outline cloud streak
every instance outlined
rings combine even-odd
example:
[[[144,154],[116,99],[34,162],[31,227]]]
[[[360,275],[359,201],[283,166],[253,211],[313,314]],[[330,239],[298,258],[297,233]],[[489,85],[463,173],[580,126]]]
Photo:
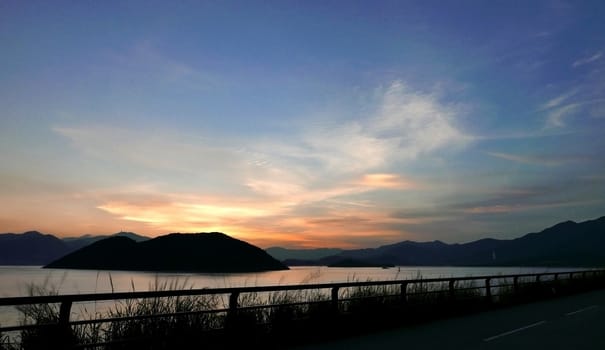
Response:
[[[603,202],[600,200],[586,200],[584,201],[568,201],[534,204],[520,203],[513,205],[497,205],[485,206],[471,207],[463,210],[463,213],[470,214],[504,214],[532,210],[539,210],[552,208],[573,207],[598,204]]]
[[[151,83],[155,84],[160,83],[173,86],[178,85],[198,90],[211,88],[223,84],[224,80],[209,71],[203,71],[190,64],[166,55],[159,50],[154,46],[152,41],[147,40],[137,42],[127,50],[120,52],[112,51],[106,54],[108,60],[113,64],[106,67],[109,69],[119,69],[119,72],[111,72],[117,76],[127,75],[128,76],[133,75],[137,77],[137,81],[143,81],[148,84]]]
[[[497,152],[485,152],[487,155],[498,158],[519,163],[534,165],[554,166],[558,166],[563,165],[568,163],[586,161],[591,160],[587,157],[579,156],[556,156],[534,155],[519,155],[507,153]]]
[[[575,68],[585,65],[589,64],[598,60],[603,56],[603,53],[604,52],[600,51],[588,57],[582,58],[577,60],[572,63],[572,67]]]
[[[559,128],[567,126],[567,119],[584,111],[587,106],[598,104],[605,101],[605,98],[597,98],[566,104],[562,105],[553,108],[548,112],[546,124],[547,128]]]
[[[543,104],[539,109],[540,110],[544,110],[551,109],[557,107],[561,105],[579,92],[577,88],[571,90],[552,99]]]

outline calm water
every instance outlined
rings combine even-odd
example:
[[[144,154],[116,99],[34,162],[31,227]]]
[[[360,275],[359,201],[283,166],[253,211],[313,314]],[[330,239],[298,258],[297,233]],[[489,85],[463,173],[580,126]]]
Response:
[[[294,267],[286,271],[276,271],[257,273],[226,274],[169,273],[55,269],[45,269],[29,266],[0,266],[0,297],[29,295],[30,286],[44,286],[57,291],[61,294],[114,292],[129,291],[143,291],[152,289],[156,284],[166,284],[180,287],[197,288],[228,287],[338,282],[358,280],[382,280],[423,278],[444,277],[460,277],[486,275],[565,271],[575,270],[572,268],[510,267],[397,267],[388,269],[378,268],[339,268],[317,267]]]
[[[150,290],[159,285],[167,285],[168,289],[183,288],[202,288],[277,285],[375,280],[412,279],[420,276],[424,278],[445,277],[459,277],[504,274],[569,271],[575,268],[505,267],[398,267],[386,269],[378,268],[339,268],[317,267],[294,267],[290,270],[255,273],[233,274],[167,273],[54,269],[45,269],[29,266],[0,266],[0,297],[19,296],[28,296],[31,286],[43,287],[48,290],[55,290],[61,294],[136,291]],[[14,324],[18,315],[13,308],[0,308],[0,324]]]

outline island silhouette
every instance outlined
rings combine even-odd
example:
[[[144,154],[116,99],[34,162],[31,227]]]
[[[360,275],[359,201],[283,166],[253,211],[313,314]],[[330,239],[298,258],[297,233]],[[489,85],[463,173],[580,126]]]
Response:
[[[269,255],[262,249],[243,241],[228,236],[218,232],[188,234],[174,233],[144,241],[138,242],[130,238],[122,236],[111,237],[98,241],[56,260],[44,267],[49,268],[148,271],[201,272],[216,273],[253,272],[276,270],[285,270],[289,268]]]

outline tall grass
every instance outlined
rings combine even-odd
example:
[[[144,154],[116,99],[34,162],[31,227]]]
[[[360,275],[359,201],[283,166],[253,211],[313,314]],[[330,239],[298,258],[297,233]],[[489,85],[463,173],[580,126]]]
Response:
[[[8,335],[3,333],[0,330],[0,350],[13,350],[16,348],[11,341],[11,339]]]
[[[24,349],[45,349],[53,347],[54,343],[52,339],[56,339],[57,332],[56,325],[59,320],[59,304],[29,304],[15,307],[21,313],[21,325],[41,325],[42,327],[24,329],[19,336],[20,346]],[[33,296],[38,296],[59,295],[59,285],[50,284],[47,279],[40,285],[30,284],[26,286],[28,295]]]
[[[216,295],[200,295],[196,296],[176,296],[136,299],[128,299],[120,302],[107,311],[106,318],[122,320],[108,322],[106,327],[102,328],[104,341],[109,342],[116,342],[127,341],[123,344],[113,345],[109,349],[133,349],[132,344],[128,341],[134,339],[148,339],[153,340],[145,347],[149,349],[161,349],[167,346],[160,340],[167,339],[173,342],[177,339],[191,336],[193,331],[197,332],[205,332],[224,327],[224,315],[208,312],[222,307],[222,299]],[[186,280],[180,283],[178,280],[161,282],[157,281],[150,290],[160,291],[192,289],[193,285],[188,285]],[[158,318],[149,316],[154,315],[166,315]]]

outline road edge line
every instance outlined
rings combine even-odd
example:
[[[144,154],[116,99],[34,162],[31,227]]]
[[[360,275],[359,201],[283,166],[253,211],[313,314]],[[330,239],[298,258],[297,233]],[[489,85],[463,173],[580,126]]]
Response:
[[[503,333],[487,338],[483,339],[484,342],[488,342],[499,338],[519,332],[530,328],[538,326],[547,322],[543,320],[538,322],[509,331]]]

